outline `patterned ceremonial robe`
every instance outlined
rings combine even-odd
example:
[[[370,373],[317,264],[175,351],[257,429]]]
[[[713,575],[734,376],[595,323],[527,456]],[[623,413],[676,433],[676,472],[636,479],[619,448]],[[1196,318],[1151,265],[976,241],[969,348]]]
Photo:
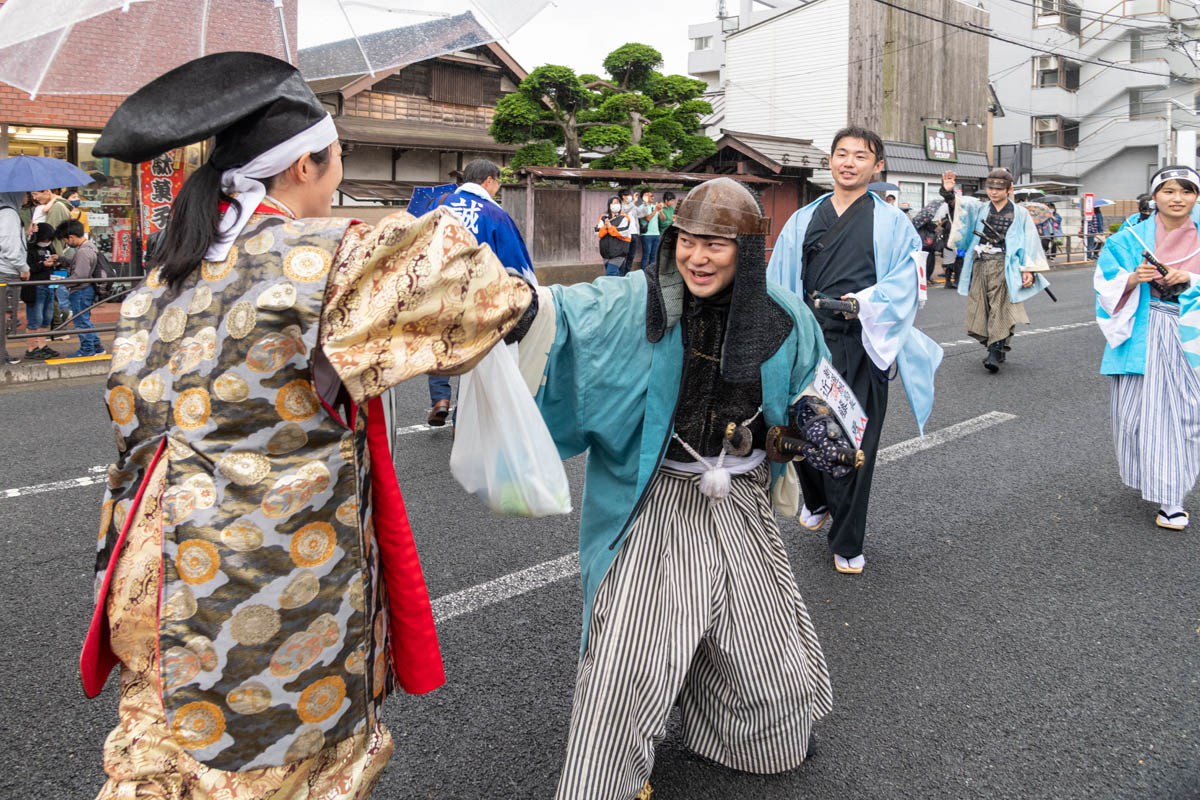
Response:
[[[389,456],[371,461],[379,442],[380,392],[415,374],[466,370],[515,324],[531,295],[447,210],[437,210],[417,220],[402,212],[374,227],[332,219],[293,220],[268,201],[252,219],[223,263],[206,262],[173,291],[154,272],[122,304],[107,397],[119,458],[110,469],[99,534],[96,611],[82,663],[86,691],[98,693],[115,659],[107,648],[106,597],[129,522],[145,502],[161,506],[161,574],[158,628],[159,692],[174,742],[206,768],[237,771],[292,764],[373,728],[404,645],[389,637],[389,589],[395,593],[387,540],[378,528],[408,527],[401,508],[372,507],[400,501]],[[422,581],[415,619],[427,621],[433,655],[417,653],[405,689],[428,692],[444,680]],[[143,497],[151,474],[165,475],[159,495]]]

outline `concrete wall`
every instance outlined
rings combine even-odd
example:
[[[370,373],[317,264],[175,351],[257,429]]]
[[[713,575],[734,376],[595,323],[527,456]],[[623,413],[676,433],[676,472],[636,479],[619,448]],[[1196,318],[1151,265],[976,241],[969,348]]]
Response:
[[[818,0],[809,5],[782,15],[768,23],[726,38],[726,116],[724,125],[727,129],[827,142],[847,122],[849,42],[849,0]]]
[[[1107,160],[1101,166],[1080,174],[1081,192],[1091,192],[1098,196],[1116,201],[1135,198],[1137,194],[1147,191],[1150,177],[1157,168],[1158,150],[1152,146],[1126,148],[1117,156]]]

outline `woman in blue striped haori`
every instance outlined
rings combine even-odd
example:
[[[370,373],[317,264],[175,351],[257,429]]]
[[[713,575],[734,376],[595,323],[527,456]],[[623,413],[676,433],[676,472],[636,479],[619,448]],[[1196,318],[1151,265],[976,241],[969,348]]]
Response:
[[[1196,212],[1200,175],[1188,167],[1168,166],[1153,177],[1151,189],[1158,211],[1143,221],[1126,227],[1110,238],[1100,256],[1094,276],[1098,323],[1107,341],[1100,372],[1113,377],[1111,409],[1115,444],[1122,480],[1149,501],[1159,505],[1155,523],[1160,527],[1182,531],[1190,520],[1182,505],[1200,473],[1200,336],[1200,242]]]

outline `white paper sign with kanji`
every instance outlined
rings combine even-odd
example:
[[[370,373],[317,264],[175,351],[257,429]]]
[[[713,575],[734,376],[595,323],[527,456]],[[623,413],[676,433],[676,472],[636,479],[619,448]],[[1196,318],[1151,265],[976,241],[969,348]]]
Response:
[[[827,359],[822,358],[815,371],[814,382],[815,391],[828,403],[845,431],[850,435],[856,448],[860,448],[868,421],[867,416],[852,390],[841,375],[836,371]]]

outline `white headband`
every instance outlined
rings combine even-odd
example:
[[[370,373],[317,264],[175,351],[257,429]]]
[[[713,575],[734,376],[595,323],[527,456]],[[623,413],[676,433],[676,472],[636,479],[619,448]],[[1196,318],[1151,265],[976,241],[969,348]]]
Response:
[[[222,172],[221,187],[224,192],[237,195],[240,214],[237,206],[231,205],[222,216],[219,237],[209,248],[205,257],[206,261],[219,262],[225,260],[234,242],[266,195],[265,185],[259,179],[272,177],[284,171],[305,154],[324,150],[338,140],[338,133],[332,117],[327,114],[322,120],[256,157],[247,164]]]
[[[1153,177],[1150,192],[1152,196],[1162,185],[1171,180],[1181,180],[1190,182],[1194,186],[1200,189],[1200,177],[1195,170],[1187,167],[1176,167],[1162,170]]]

